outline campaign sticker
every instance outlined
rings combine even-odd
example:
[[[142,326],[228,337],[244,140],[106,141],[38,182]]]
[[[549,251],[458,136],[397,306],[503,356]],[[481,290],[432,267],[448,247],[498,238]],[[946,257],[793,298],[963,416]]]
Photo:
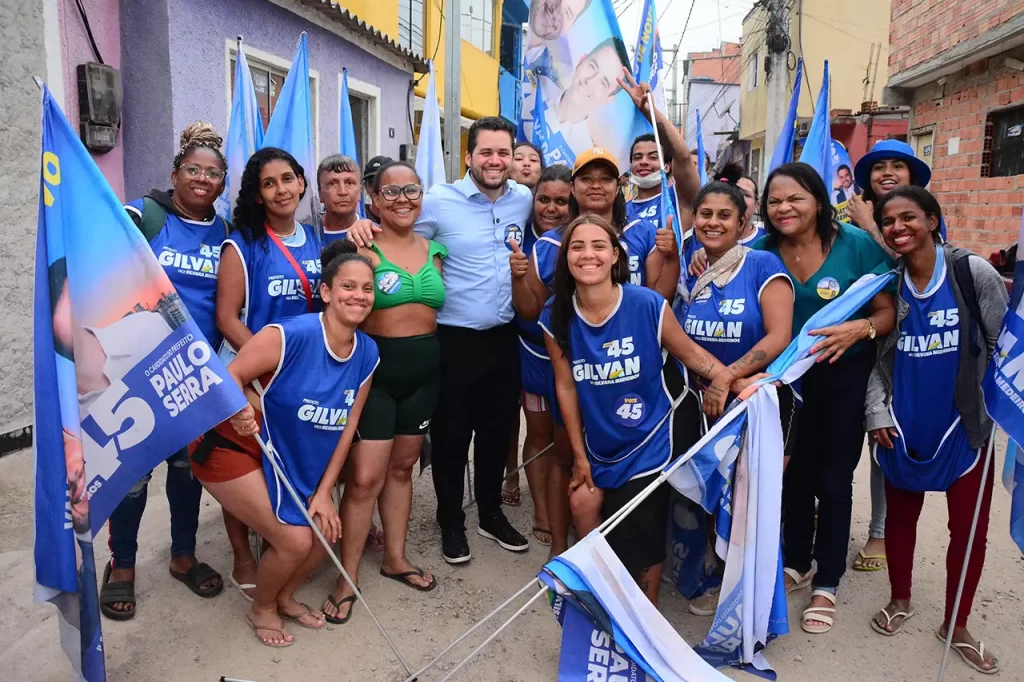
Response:
[[[400,290],[402,285],[398,273],[392,272],[386,272],[379,277],[377,281],[377,287],[383,294],[388,295],[396,293]]]
[[[712,294],[710,286],[709,286],[702,289],[698,295],[694,298],[694,303],[701,303],[705,302],[711,298]]]
[[[523,228],[515,224],[512,224],[506,227],[506,232],[504,241],[507,248],[512,251],[511,241],[515,240],[521,250],[523,246],[524,236]]]
[[[819,297],[825,300],[831,300],[840,295],[840,286],[837,280],[831,277],[823,277],[816,285],[816,290]]]
[[[639,425],[643,417],[644,408],[644,404],[640,396],[631,393],[621,396],[615,403],[616,407],[615,412],[617,418],[619,422],[628,427],[635,427]]]

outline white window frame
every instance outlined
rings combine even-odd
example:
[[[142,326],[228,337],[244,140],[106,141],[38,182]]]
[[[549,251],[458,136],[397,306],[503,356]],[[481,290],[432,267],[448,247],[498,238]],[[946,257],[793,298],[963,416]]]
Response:
[[[320,76],[317,70],[310,68],[309,73],[311,81],[311,96],[314,113],[314,151],[315,161],[320,160],[320,126],[321,122],[320,101]],[[224,131],[225,138],[230,123],[232,100],[232,73],[231,62],[237,53],[237,41],[232,39],[225,39],[225,82],[226,104],[226,120]],[[273,54],[261,50],[245,44],[243,48],[248,61],[260,62],[282,70],[287,73],[291,66],[291,61]]]
[[[352,77],[351,72],[348,79],[349,95],[367,101],[368,111],[368,127],[367,158],[358,160],[364,166],[371,158],[380,155],[381,121],[381,110],[380,106],[381,92],[379,87]],[[340,131],[340,95],[343,77],[343,73],[338,73],[338,118]]]
[[[754,90],[758,87],[760,63],[760,50],[756,49],[748,65],[747,82],[747,91],[749,92]]]

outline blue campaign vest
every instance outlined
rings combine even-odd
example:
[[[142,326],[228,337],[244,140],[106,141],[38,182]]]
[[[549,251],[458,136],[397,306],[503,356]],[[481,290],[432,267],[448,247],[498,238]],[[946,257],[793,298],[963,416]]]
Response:
[[[347,239],[348,229],[335,232],[329,232],[325,231],[322,233],[323,247],[335,241],[343,240]]]
[[[777,277],[789,278],[779,257],[767,252],[749,251],[730,281],[723,288],[711,283],[689,305],[684,317],[679,320],[688,336],[724,364],[729,365],[742,357],[766,335],[760,301],[760,295],[769,281]]]
[[[627,253],[627,258],[629,270],[629,283],[638,286],[647,286],[646,263],[647,258],[656,246],[655,242],[657,227],[654,222],[644,219],[639,219],[628,223],[623,229],[620,236],[620,240]]]
[[[671,431],[672,401],[662,376],[664,358],[661,343],[662,320],[668,309],[666,301],[657,293],[646,288],[621,284],[619,303],[608,319],[598,326],[591,325],[577,312],[570,322],[569,336],[571,349],[568,358],[575,383],[585,434],[585,442],[595,485],[607,489],[620,487],[632,478],[658,471],[669,461],[672,452]],[[551,302],[541,315],[541,324],[550,335]]]
[[[273,325],[280,328],[283,339],[281,363],[261,397],[263,417],[262,435],[279,457],[278,462],[302,500],[307,502],[316,489],[345,428],[349,427],[348,417],[360,388],[371,375],[378,364],[378,351],[373,339],[357,330],[353,348],[348,358],[335,357],[327,345],[321,312],[294,317]],[[283,484],[278,480],[271,464],[264,458],[263,465],[272,507],[280,522],[304,526],[305,521]]]
[[[520,349],[521,385],[525,392],[545,397],[550,401],[554,400],[553,371],[543,341],[543,333],[537,321],[526,320],[516,315],[515,319],[519,332]],[[522,251],[530,256],[534,253],[534,248],[540,236],[531,224],[525,231],[524,240]]]
[[[767,234],[767,231],[763,224],[756,224],[754,233],[750,236],[739,240],[738,243],[745,246],[751,246]]]
[[[277,246],[267,237],[248,243],[239,232],[235,231],[225,240],[225,244],[232,244],[240,254],[246,274],[247,290],[242,320],[254,334],[268,324],[310,312],[302,284],[295,270]],[[319,286],[321,277],[321,243],[315,229],[309,225],[300,225],[299,229],[303,230],[305,238],[299,246],[286,245],[296,262],[303,268],[312,290],[314,311],[320,308]]]
[[[979,453],[971,448],[955,404],[955,383],[961,349],[959,312],[941,251],[937,260],[937,275],[922,294],[917,294],[907,274],[902,285],[902,296],[909,304],[909,311],[900,324],[900,336],[895,353],[891,415],[900,437],[894,441],[895,450],[877,447],[876,458],[888,480],[898,489],[912,491],[944,491],[977,463]]]
[[[663,226],[664,224],[661,214],[661,193],[645,200],[635,199],[626,202],[626,215],[627,223],[632,222],[638,219],[644,219],[649,220],[659,227]],[[680,216],[675,191],[670,191],[669,200],[675,209],[675,215]]]
[[[211,221],[197,221],[187,220],[168,212],[163,227],[150,243],[150,247],[200,330],[214,349],[218,347],[221,337],[216,324],[216,289],[220,255],[220,246],[227,232],[227,223],[217,215]],[[141,215],[143,208],[143,200],[139,199],[128,204]]]
[[[558,254],[561,247],[561,240],[564,228],[557,228],[540,236],[534,245],[531,257],[531,261],[536,269],[538,277],[549,289],[552,287],[557,261]]]

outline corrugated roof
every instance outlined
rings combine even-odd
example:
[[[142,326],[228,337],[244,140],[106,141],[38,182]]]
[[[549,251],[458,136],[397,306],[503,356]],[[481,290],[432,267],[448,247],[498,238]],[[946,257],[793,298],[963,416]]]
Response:
[[[421,55],[407,48],[401,46],[394,40],[382,32],[356,16],[333,0],[297,0],[302,4],[313,9],[317,10],[329,18],[351,29],[364,33],[368,39],[376,45],[409,62],[416,73],[428,73],[427,63]]]

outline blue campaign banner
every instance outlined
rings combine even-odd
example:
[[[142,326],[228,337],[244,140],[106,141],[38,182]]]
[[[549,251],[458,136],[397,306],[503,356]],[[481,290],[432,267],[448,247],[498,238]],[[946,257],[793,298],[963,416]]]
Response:
[[[355,134],[353,118],[349,96],[348,74],[347,68],[343,68],[342,78],[339,101],[339,129],[340,153],[356,161],[356,166],[362,168],[358,152],[358,145]],[[360,218],[364,217],[363,197],[361,195],[356,213]]]
[[[241,177],[248,159],[262,146],[264,134],[263,124],[253,83],[241,39],[237,44],[233,94],[228,131],[225,147],[225,157],[228,169],[224,191],[215,203],[217,214],[226,221],[231,222],[233,208],[239,192]]]
[[[415,161],[416,172],[420,177],[424,190],[428,190],[435,185],[446,183],[443,153],[439,107],[436,91],[436,81],[433,61],[428,61],[429,78],[420,129]]]
[[[830,91],[830,73],[828,60],[825,60],[822,84],[814,111],[814,115],[799,160],[813,166],[818,172],[827,187],[831,187],[833,175],[832,162],[832,151]]]
[[[796,134],[797,114],[803,75],[803,59],[798,57],[796,72],[793,84],[793,88],[786,118],[775,146],[771,160],[766,170],[769,174],[778,167],[792,161]]]
[[[562,637],[558,673],[558,682],[592,682],[599,679],[608,682],[647,682],[651,678],[615,643],[607,632],[596,627],[583,612],[569,601],[562,599]]]
[[[620,173],[629,169],[628,151],[635,137],[650,130],[650,125],[617,82],[632,65],[610,0],[594,0],[588,3],[563,3],[550,0],[532,0],[523,60],[522,117],[519,127],[519,137],[540,144],[547,164],[564,163],[571,166],[577,155],[594,146],[606,149],[618,160]]]
[[[702,131],[701,116],[698,108],[696,111],[696,132],[697,154],[697,161],[699,180],[702,187],[708,183],[707,166],[707,156],[704,147],[704,140]]]

